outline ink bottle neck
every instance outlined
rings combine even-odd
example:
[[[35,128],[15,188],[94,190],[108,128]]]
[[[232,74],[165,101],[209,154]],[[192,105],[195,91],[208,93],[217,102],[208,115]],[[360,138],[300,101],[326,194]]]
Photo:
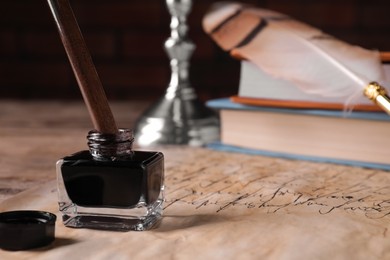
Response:
[[[129,129],[118,129],[118,132],[115,134],[107,134],[101,133],[95,130],[90,131],[87,136],[89,149],[93,159],[97,161],[120,161],[127,160],[131,159],[133,153],[132,146],[134,139],[133,132]]]

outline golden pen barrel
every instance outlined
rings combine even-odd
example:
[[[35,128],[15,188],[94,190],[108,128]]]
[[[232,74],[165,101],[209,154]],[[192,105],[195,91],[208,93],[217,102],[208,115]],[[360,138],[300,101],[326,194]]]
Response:
[[[372,83],[368,84],[364,90],[364,95],[381,107],[382,109],[390,115],[390,99],[387,95],[386,90],[382,86],[375,82],[370,82]]]

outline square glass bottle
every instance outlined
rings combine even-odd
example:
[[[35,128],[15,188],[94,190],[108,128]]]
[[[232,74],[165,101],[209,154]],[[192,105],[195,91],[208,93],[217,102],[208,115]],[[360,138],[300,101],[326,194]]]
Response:
[[[118,134],[114,135],[102,134],[96,131],[89,132],[88,138],[89,151],[82,151],[60,159],[57,163],[57,175],[59,202],[59,207],[65,226],[69,227],[103,229],[124,231],[133,230],[147,230],[157,225],[162,218],[162,206],[164,198],[164,158],[162,152],[132,151],[132,143],[134,139],[130,130],[120,128]]]

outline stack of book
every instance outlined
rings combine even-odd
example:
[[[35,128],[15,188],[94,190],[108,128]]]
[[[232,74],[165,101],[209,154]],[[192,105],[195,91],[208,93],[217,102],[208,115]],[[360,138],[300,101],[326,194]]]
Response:
[[[390,131],[390,116],[382,111],[367,99],[363,97],[352,111],[343,111],[345,99],[318,97],[304,93],[294,86],[287,82],[272,78],[261,71],[248,61],[242,61],[241,76],[238,95],[233,97],[208,101],[208,106],[220,111],[221,123],[221,138],[220,142],[209,144],[211,148],[223,150],[288,158],[327,162],[390,170],[390,139],[388,135]],[[389,65],[384,65],[386,71],[390,72]]]

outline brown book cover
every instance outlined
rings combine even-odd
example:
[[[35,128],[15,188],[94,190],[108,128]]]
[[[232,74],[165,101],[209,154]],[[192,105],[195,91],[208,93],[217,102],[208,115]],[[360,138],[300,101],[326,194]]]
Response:
[[[270,99],[252,98],[248,97],[232,96],[231,99],[233,102],[248,105],[260,106],[273,107],[285,108],[308,109],[315,109],[338,110],[342,110],[345,108],[343,104],[337,103],[327,103],[304,101],[298,101],[282,100]],[[383,111],[380,107],[374,104],[372,105],[367,105],[362,104],[353,106],[353,110],[358,111]]]

